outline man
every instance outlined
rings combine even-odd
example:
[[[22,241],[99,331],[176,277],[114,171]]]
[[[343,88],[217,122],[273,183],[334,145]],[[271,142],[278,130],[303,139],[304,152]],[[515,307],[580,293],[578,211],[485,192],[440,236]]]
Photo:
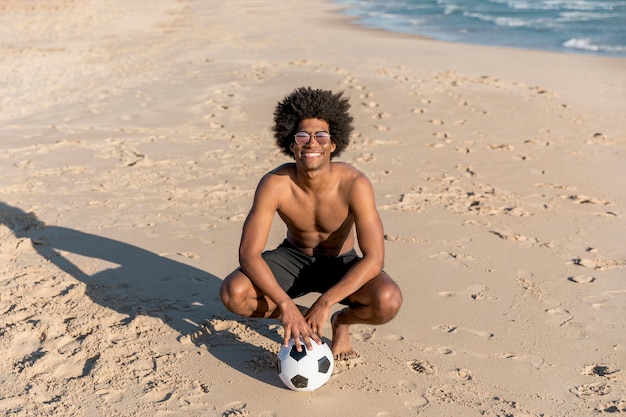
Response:
[[[300,340],[311,350],[311,339],[320,344],[324,324],[329,320],[331,308],[338,303],[347,306],[332,316],[332,352],[337,359],[355,357],[350,336],[350,324],[383,324],[395,317],[403,301],[399,287],[383,270],[384,254],[383,228],[376,206],[371,183],[364,174],[347,164],[330,161],[347,147],[352,128],[348,99],[329,91],[302,87],[296,90],[277,105],[274,115],[274,136],[279,147],[296,161],[278,167],[264,176],[257,187],[252,207],[244,224],[239,251],[240,267],[223,280],[220,293],[224,305],[232,312],[247,317],[279,318],[284,329],[284,344],[288,344],[289,339]],[[287,237],[277,249],[264,252],[273,218],[276,211],[287,226]],[[311,292],[321,294],[308,310],[298,307],[292,299]],[[355,254],[355,231],[362,256]],[[296,343],[298,350],[302,349],[300,343]]]

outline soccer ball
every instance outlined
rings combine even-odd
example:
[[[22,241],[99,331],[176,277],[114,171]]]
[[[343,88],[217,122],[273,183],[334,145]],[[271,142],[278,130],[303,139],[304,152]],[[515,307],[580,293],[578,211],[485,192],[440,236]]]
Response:
[[[289,388],[296,391],[313,391],[319,388],[327,382],[332,374],[334,366],[333,356],[329,346],[325,343],[318,345],[315,341],[311,339],[312,349],[308,351],[306,347],[302,342],[302,350],[298,352],[293,338],[287,346],[282,346],[277,355],[277,366],[279,378]]]

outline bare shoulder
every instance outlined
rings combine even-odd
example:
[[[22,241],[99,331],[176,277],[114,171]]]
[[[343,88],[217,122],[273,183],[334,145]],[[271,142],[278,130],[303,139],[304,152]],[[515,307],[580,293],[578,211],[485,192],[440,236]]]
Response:
[[[340,176],[342,185],[347,192],[357,192],[363,188],[371,188],[371,183],[368,177],[363,172],[352,166],[346,163],[341,163],[337,162],[335,167]]]
[[[290,179],[292,175],[291,172],[295,170],[290,164],[284,164],[266,173],[260,180],[255,190],[254,199],[253,210],[263,207],[269,210],[274,210],[280,203],[281,195],[285,194],[286,187],[289,187]]]
[[[286,163],[279,166],[268,172],[261,178],[260,185],[269,185],[273,187],[277,186],[282,183],[287,183],[295,174],[295,164],[291,163]]]
[[[278,166],[270,171],[265,175],[266,177],[270,176],[277,177],[286,176],[290,176],[295,173],[296,167],[295,168],[295,163],[285,163],[283,164]]]
[[[333,162],[334,168],[343,180],[350,182],[355,181],[359,179],[369,181],[364,173],[351,165],[347,163],[341,162]]]

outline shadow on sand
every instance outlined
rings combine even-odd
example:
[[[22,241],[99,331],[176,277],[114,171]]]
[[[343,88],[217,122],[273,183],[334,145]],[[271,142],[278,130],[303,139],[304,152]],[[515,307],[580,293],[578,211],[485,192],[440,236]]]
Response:
[[[239,372],[271,385],[282,386],[275,372],[257,372],[246,364],[251,354],[258,356],[268,353],[266,349],[247,343],[225,329],[216,329],[211,323],[212,319],[236,319],[245,325],[254,326],[252,330],[279,343],[281,339],[275,330],[270,330],[272,321],[242,320],[228,313],[219,300],[218,293],[222,280],[212,274],[180,262],[172,260],[133,245],[111,239],[58,226],[48,226],[35,215],[0,202],[0,223],[5,224],[17,238],[28,238],[39,255],[76,279],[86,284],[86,293],[93,302],[127,316],[120,324],[128,324],[139,315],[157,317],[177,332],[180,340],[187,340],[207,350],[217,358]],[[67,258],[76,258],[73,254],[113,264],[108,268],[89,275]]]

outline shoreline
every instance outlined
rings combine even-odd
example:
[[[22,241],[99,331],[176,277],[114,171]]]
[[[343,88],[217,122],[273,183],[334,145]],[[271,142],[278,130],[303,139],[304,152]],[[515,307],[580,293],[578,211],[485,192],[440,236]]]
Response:
[[[439,42],[462,45],[504,48],[532,51],[543,52],[566,55],[612,58],[625,59],[626,53],[617,54],[608,52],[602,52],[587,50],[573,49],[571,50],[564,47],[542,48],[524,46],[508,45],[504,45],[489,43],[483,43],[467,42],[447,40],[414,32],[404,31],[396,31],[373,25],[367,25],[358,22],[359,17],[348,14],[348,12],[342,12],[350,9],[350,6],[338,4],[333,0],[328,0],[331,4],[338,6],[339,14],[348,18],[349,22],[366,30],[380,31],[403,36],[416,37],[420,39],[431,40]]]
[[[73,3],[62,0],[23,3],[7,1],[0,34],[5,34],[0,71],[9,75],[1,87],[0,168],[0,286],[0,345],[6,357],[0,365],[0,412],[24,417],[126,415],[287,417],[307,403],[320,415],[374,415],[381,417],[456,415],[475,417],[487,415],[588,417],[610,412],[626,412],[626,357],[623,276],[626,265],[623,235],[626,226],[625,119],[626,58],[563,55],[539,51],[449,43],[361,27],[342,17],[332,2],[232,1],[209,6],[199,0],[122,1]],[[225,310],[217,295],[222,278],[236,266],[240,232],[260,177],[288,159],[274,147],[270,129],[274,105],[297,86],[308,86],[346,92],[356,124],[351,144],[339,159],[366,173],[372,182],[385,230],[386,270],[402,288],[406,300],[397,318],[383,326],[354,326],[351,335],[363,361],[336,374],[318,391],[303,395],[283,388],[274,366],[282,331],[278,322],[237,318]],[[277,220],[266,247],[273,247],[284,238],[284,229]],[[293,31],[287,23],[306,17],[307,31]]]

